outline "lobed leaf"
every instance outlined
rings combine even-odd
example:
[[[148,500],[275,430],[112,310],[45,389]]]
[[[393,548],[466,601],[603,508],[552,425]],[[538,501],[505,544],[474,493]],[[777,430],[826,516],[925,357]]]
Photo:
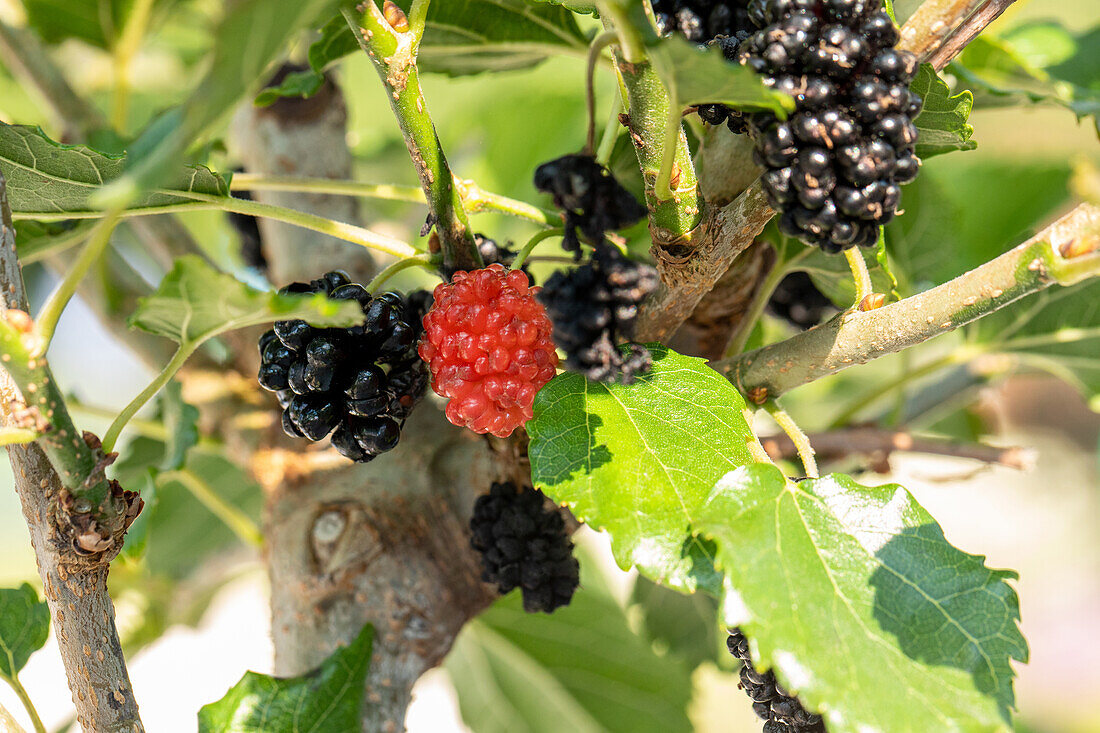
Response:
[[[249,671],[221,700],[204,706],[198,713],[199,733],[298,733],[330,731],[356,731],[360,729],[360,715],[364,702],[366,676],[369,668],[375,628],[368,623],[355,640],[329,657],[316,669],[301,676],[289,678],[277,678]]]
[[[719,581],[710,566],[712,549],[689,535],[692,518],[719,476],[751,460],[747,443],[755,439],[743,413],[745,401],[732,385],[698,358],[683,356],[661,346],[652,346],[653,369],[630,385],[593,383],[574,373],[560,374],[536,395],[533,419],[527,425],[533,482],[557,502],[568,505],[578,519],[610,533],[615,557],[624,568],[633,565],[653,579],[680,590],[717,589]]]
[[[971,139],[974,131],[968,120],[974,101],[971,91],[963,91],[951,96],[949,85],[935,71],[931,64],[923,63],[910,86],[911,91],[920,96],[923,101],[922,110],[915,120],[919,135],[916,146],[916,152],[919,157],[926,158],[958,150],[974,150],[978,144]]]
[[[0,676],[10,679],[14,678],[27,662],[33,652],[41,648],[47,640],[50,618],[46,601],[40,601],[34,588],[25,583],[17,589],[0,589]]]
[[[103,153],[84,146],[63,145],[52,140],[38,127],[10,125],[0,122],[0,171],[8,181],[8,195],[13,214],[18,218],[33,218],[37,216],[74,215],[89,214],[100,209],[90,201],[94,196],[123,175],[127,163],[124,157]],[[129,208],[140,209],[200,203],[180,194],[193,193],[222,197],[229,195],[227,184],[219,175],[202,166],[177,166],[167,168],[161,188],[143,194],[131,202]],[[66,225],[55,225],[42,232],[42,225],[25,227],[20,223],[24,238],[36,239]]]
[[[131,326],[172,339],[182,344],[195,344],[229,330],[281,320],[302,319],[319,326],[348,327],[362,323],[362,309],[354,302],[329,300],[323,294],[305,295],[282,295],[276,292],[257,290],[214,268],[200,257],[192,255],[178,258],[153,294],[141,299],[129,322]]]
[[[824,716],[829,733],[988,731],[1010,731],[1009,710],[1013,704],[1011,660],[1027,661],[1027,646],[1018,628],[1018,597],[1006,580],[1016,575],[987,568],[982,557],[965,554],[948,543],[936,521],[901,486],[864,487],[842,474],[790,483],[773,464],[753,464],[724,475],[698,513],[696,527],[717,543],[716,565],[725,573],[724,607],[726,624],[740,626],[753,643],[753,656],[761,669],[773,668],[785,687]]]

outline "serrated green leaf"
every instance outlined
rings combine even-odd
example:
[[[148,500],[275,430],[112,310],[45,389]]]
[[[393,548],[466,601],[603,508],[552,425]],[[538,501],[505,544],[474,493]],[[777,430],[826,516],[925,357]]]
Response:
[[[769,111],[783,117],[794,108],[794,99],[763,84],[762,78],[746,66],[729,62],[716,45],[703,48],[674,35],[657,41],[649,49],[649,55],[658,73],[664,82],[675,105],[680,108],[706,103],[721,103],[740,110]]]
[[[316,669],[299,677],[277,678],[249,671],[221,700],[204,706],[198,713],[199,733],[298,733],[330,731],[358,731],[365,693],[365,681],[371,657],[375,627],[368,623],[353,642],[335,652]]]
[[[609,597],[582,587],[567,606],[549,615],[524,613],[518,592],[504,598],[464,628],[444,664],[456,689],[464,723],[475,733],[532,733],[632,731],[638,733],[672,733],[692,730],[686,709],[691,698],[690,670],[677,659],[656,655],[647,640],[633,633],[621,607]]]
[[[0,676],[11,680],[24,667],[33,652],[41,648],[47,640],[50,618],[46,601],[40,601],[34,588],[25,582],[21,587],[14,589],[0,589]]]
[[[40,128],[0,124],[0,171],[8,181],[9,201],[14,217],[23,219],[49,215],[85,214],[99,209],[89,201],[93,196],[123,175],[126,162],[124,157],[105,154],[87,147],[64,145],[51,140]],[[196,193],[213,196],[228,196],[228,186],[219,175],[202,166],[177,166],[166,169],[161,188],[141,195],[131,202],[129,208],[136,209],[197,204],[194,200],[182,196],[175,192]]]
[[[653,369],[631,385],[594,383],[570,372],[557,376],[537,394],[533,419],[527,425],[533,482],[551,498],[570,507],[578,519],[610,533],[615,557],[623,567],[634,565],[648,576],[678,590],[717,589],[708,546],[687,536],[694,512],[720,475],[751,460],[746,441],[755,440],[743,413],[745,401],[726,379],[706,366],[704,359],[682,356],[662,346],[652,346]]]
[[[188,450],[198,443],[199,435],[197,423],[199,416],[198,408],[183,401],[181,384],[176,380],[171,380],[160,392],[158,396],[161,417],[168,434],[164,456],[159,467],[162,471],[175,470],[183,466]]]
[[[257,290],[214,268],[199,256],[190,255],[177,259],[154,293],[141,299],[129,322],[131,326],[187,344],[195,344],[229,330],[280,320],[302,319],[319,326],[348,327],[361,323],[363,319],[362,309],[354,302],[329,300],[323,294],[307,295],[285,295]]]
[[[922,158],[929,158],[933,156],[958,150],[974,150],[978,145],[971,138],[974,131],[968,120],[974,101],[972,93],[965,90],[952,96],[946,82],[938,76],[931,64],[923,63],[909,88],[923,100],[922,110],[915,120],[919,135],[916,146],[916,154]]]
[[[213,48],[207,61],[209,70],[182,106],[149,127],[132,146],[125,174],[99,193],[96,200],[100,207],[125,206],[148,190],[161,187],[186,148],[234,106],[239,100],[257,92],[264,82],[266,72],[297,32],[333,12],[338,0],[238,0],[227,4],[213,36]]]
[[[1011,660],[1027,661],[1027,646],[1017,626],[1019,615],[1016,593],[1006,581],[1015,574],[986,568],[982,557],[965,554],[949,544],[933,518],[900,486],[862,487],[846,476],[834,475],[792,484],[771,464],[753,464],[724,475],[698,514],[697,528],[717,541],[717,564],[726,574],[726,622],[741,627],[752,642],[754,659],[761,669],[774,668],[783,684],[811,708],[823,713],[829,733],[992,731],[1010,731],[1009,710],[1013,705]]]

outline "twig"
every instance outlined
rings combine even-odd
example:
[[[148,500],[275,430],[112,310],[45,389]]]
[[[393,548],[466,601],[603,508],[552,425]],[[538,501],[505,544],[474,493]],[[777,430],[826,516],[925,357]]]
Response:
[[[439,232],[444,258],[444,267],[450,271],[476,269],[483,264],[467,222],[465,210],[421,91],[416,63],[416,52],[423,29],[410,28],[405,32],[396,31],[388,22],[373,0],[366,0],[359,6],[365,10],[361,15],[350,8],[343,8],[341,12],[362,49],[368,54],[383,83],[428,201],[430,211],[429,220]]]
[[[929,63],[938,71],[943,69],[952,60],[972,41],[1006,10],[1016,0],[987,0],[979,9],[965,20],[952,34],[927,56],[925,60]]]
[[[836,459],[852,454],[862,454],[885,458],[896,451],[966,458],[986,463],[1001,465],[1019,470],[1029,470],[1034,466],[1036,455],[1034,450],[1020,447],[999,447],[980,444],[967,444],[952,440],[916,437],[907,431],[888,430],[875,427],[858,427],[811,434],[807,437],[815,448],[819,456],[825,459]],[[791,458],[798,454],[796,445],[786,433],[761,438],[764,448],[773,460]]]
[[[108,491],[105,505],[117,505],[121,514],[112,518],[107,511],[96,512],[96,524],[102,518],[104,524],[85,529],[106,529],[115,542],[106,550],[86,555],[79,552],[58,521],[79,519],[70,513],[76,506],[62,505],[62,497],[73,492],[63,481],[65,470],[73,474],[68,482],[90,480],[94,470],[101,477],[105,462],[96,460],[90,447],[72,425],[62,399],[42,359],[38,359],[32,372],[49,380],[19,383],[9,371],[0,374],[4,425],[19,427],[22,422],[12,408],[28,396],[48,409],[41,413],[55,428],[34,444],[8,446],[16,491],[22,503],[57,640],[80,725],[86,730],[143,732],[116,629],[112,603],[107,590],[108,561],[121,548],[121,532],[140,508],[140,501]],[[0,288],[4,323],[10,326],[13,313],[26,313],[27,301],[15,248],[15,240],[3,179],[0,175]],[[96,490],[107,482],[93,480]],[[15,356],[4,364],[12,367]],[[60,463],[62,475],[55,469]]]
[[[745,393],[772,399],[804,383],[906,348],[960,327],[1025,296],[1055,284],[1068,285],[1100,276],[1100,253],[1095,252],[1065,259],[1058,253],[1061,245],[1071,241],[1096,237],[1100,226],[1100,208],[1084,204],[1024,244],[949,282],[909,298],[867,312],[847,311],[828,322],[784,341],[711,365],[731,379]]]

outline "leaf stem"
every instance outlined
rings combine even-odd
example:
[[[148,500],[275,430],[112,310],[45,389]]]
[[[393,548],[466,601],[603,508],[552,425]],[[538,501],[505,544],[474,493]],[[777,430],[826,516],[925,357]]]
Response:
[[[120,218],[120,210],[107,212],[92,231],[89,240],[80,253],[67,274],[50,295],[35,318],[36,330],[39,340],[35,356],[41,356],[47,352],[61,315],[82,281],[94,263],[97,262],[109,244],[111,236]]]
[[[407,32],[413,34],[419,43],[426,28],[426,21],[430,0],[413,0],[409,11],[407,17],[409,24],[409,29]]]
[[[127,21],[117,42],[114,46],[112,57],[115,79],[115,86],[112,104],[111,123],[115,130],[121,133],[125,130],[128,115],[130,86],[130,75],[132,60],[139,49],[147,28],[154,0],[135,0]]]
[[[501,213],[525,219],[544,226],[553,226],[561,221],[561,216],[558,212],[541,208],[520,200],[514,199],[484,190],[472,179],[465,179],[457,182],[461,197],[469,213],[474,214],[489,212]]]
[[[808,478],[818,478],[818,468],[816,462],[814,450],[808,438],[786,411],[779,407],[775,400],[769,400],[764,403],[763,407],[790,439],[796,448],[799,457]]]
[[[260,174],[238,173],[233,176],[230,185],[230,191],[255,190],[264,190],[317,193],[353,196],[416,203],[427,203],[423,191],[420,187],[389,184],[373,184],[354,181],[322,178],[265,176]]]
[[[12,676],[0,675],[0,677],[9,683],[31,720],[35,733],[46,733],[46,729],[29,695],[18,678],[18,675],[13,672]]]
[[[631,64],[643,62],[646,57],[645,46],[643,41],[632,24],[627,9],[617,0],[595,0],[601,17],[610,20],[613,29],[617,36],[624,60]]]
[[[808,248],[804,248],[801,252],[790,259],[776,263],[754,294],[749,306],[737,328],[725,353],[726,358],[742,353],[757,323],[765,311],[773,293],[779,284],[792,268],[812,251]]]
[[[529,239],[521,249],[511,264],[510,269],[520,269],[527,260],[535,246],[547,238],[558,236],[563,236],[564,230],[560,228],[556,228],[538,232]]]
[[[618,139],[618,129],[621,123],[619,119],[622,109],[621,103],[613,103],[610,109],[610,113],[604,129],[596,155],[597,162],[606,167],[609,163]]]
[[[231,197],[224,197],[188,192],[173,192],[183,197],[212,204],[219,209],[253,216],[264,217],[298,226],[325,234],[400,258],[413,257],[421,253],[404,242],[360,227],[288,208]]]
[[[110,425],[102,440],[103,448],[106,453],[112,452],[122,431],[133,416],[169,382],[198,347],[198,343],[182,343],[178,348],[173,357],[158,375],[134,398],[127,404]]]
[[[225,501],[202,477],[189,469],[181,469],[162,473],[157,476],[157,484],[174,481],[182,485],[201,503],[230,529],[244,543],[259,549],[263,547],[263,535],[255,523],[239,509]]]
[[[872,280],[861,251],[859,247],[849,247],[844,253],[852,274],[856,292],[854,306],[858,307],[867,296],[874,294]]]
[[[417,256],[400,260],[391,264],[378,273],[372,280],[365,285],[366,290],[373,294],[389,279],[394,275],[403,270],[415,266],[419,266],[427,268],[431,268],[431,255],[423,254]]]
[[[594,79],[596,65],[603,50],[616,41],[618,37],[614,31],[605,31],[594,39],[590,45],[588,51],[586,69],[586,97],[588,122],[586,144],[583,152],[587,155],[595,155],[595,125],[596,105]]]

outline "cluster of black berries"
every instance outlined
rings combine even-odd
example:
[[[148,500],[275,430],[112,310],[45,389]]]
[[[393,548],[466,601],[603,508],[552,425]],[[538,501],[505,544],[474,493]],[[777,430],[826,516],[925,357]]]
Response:
[[[638,344],[629,344],[625,357],[617,346],[619,340],[632,337],[639,306],[657,287],[659,280],[655,268],[628,259],[607,242],[597,245],[590,261],[571,270],[554,272],[537,296],[554,325],[553,336],[555,343],[566,355],[566,367],[594,381],[631,383],[637,375],[646,372],[652,363],[648,349]]]
[[[894,48],[899,39],[898,30],[877,0],[753,0],[740,4],[757,31],[734,46],[727,42],[723,52],[759,72],[767,84],[794,97],[797,109],[788,120],[779,120],[767,112],[747,116],[748,129],[755,139],[755,161],[766,169],[762,181],[771,204],[780,212],[779,228],[786,234],[834,253],[856,245],[873,246],[877,241],[878,227],[894,218],[900,201],[901,185],[915,179],[921,162],[914,154],[917,130],[913,121],[921,108],[921,99],[908,89],[918,64],[914,55]],[[705,105],[699,109],[705,121],[721,122],[722,105]],[[727,120],[732,130],[741,131],[745,121],[735,115]]]
[[[647,209],[612,176],[610,172],[590,155],[570,154],[542,164],[536,169],[534,180],[536,188],[552,195],[554,204],[564,212],[564,227],[563,248],[580,258],[580,233],[595,245],[603,242],[606,233],[632,225],[647,215]]]
[[[470,524],[472,535],[471,544],[481,555],[484,581],[496,584],[502,595],[520,587],[526,612],[550,612],[569,603],[579,583],[579,565],[572,552],[573,546],[567,535],[560,511],[548,506],[542,493],[531,487],[517,488],[514,483],[492,483],[490,492],[477,498]]]
[[[260,338],[261,363],[259,381],[262,387],[275,392],[283,409],[282,426],[287,435],[318,441],[332,433],[331,443],[344,457],[363,463],[396,446],[403,423],[426,389],[428,381],[427,369],[416,353],[416,343],[422,331],[421,318],[432,300],[430,294],[422,291],[411,295],[407,301],[390,291],[374,298],[363,286],[352,282],[342,272],[330,272],[309,283],[294,283],[279,291],[283,293],[324,293],[330,298],[357,301],[365,314],[364,324],[346,329],[313,327],[301,320],[279,321]]]
[[[819,324],[825,316],[837,310],[833,303],[818,289],[809,275],[801,270],[785,275],[773,292],[767,306],[768,311],[774,315],[785,320],[798,329],[804,330]]]
[[[764,720],[763,733],[826,733],[821,716],[807,712],[797,698],[786,693],[777,683],[773,672],[761,674],[754,669],[747,639],[738,629],[733,629],[727,640],[727,646],[731,654],[742,662],[740,673],[740,684],[752,701],[754,712]]]

